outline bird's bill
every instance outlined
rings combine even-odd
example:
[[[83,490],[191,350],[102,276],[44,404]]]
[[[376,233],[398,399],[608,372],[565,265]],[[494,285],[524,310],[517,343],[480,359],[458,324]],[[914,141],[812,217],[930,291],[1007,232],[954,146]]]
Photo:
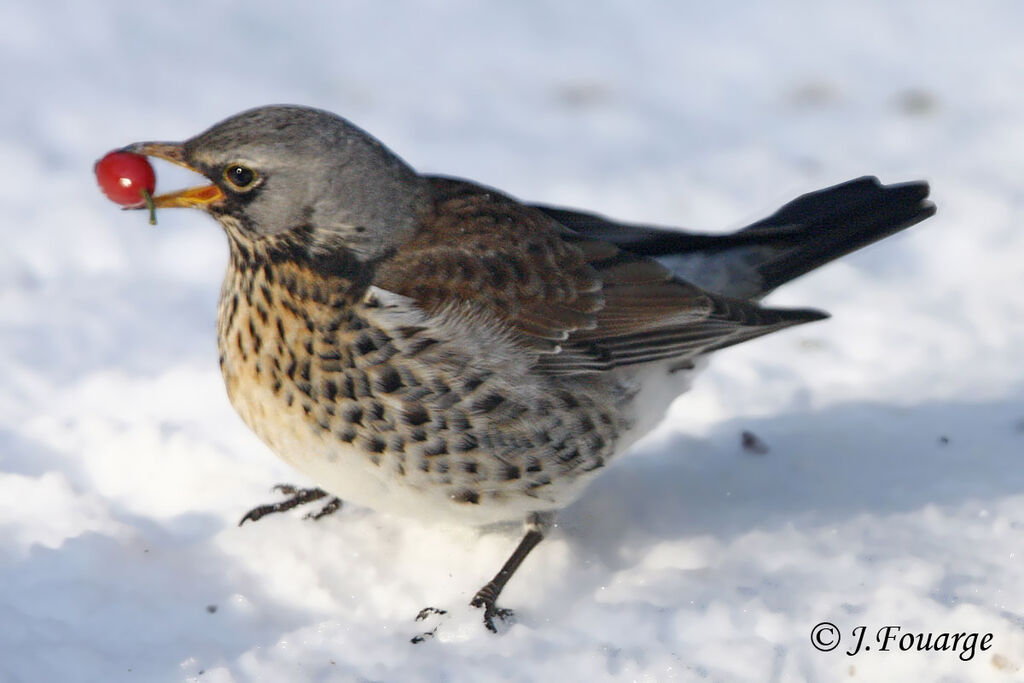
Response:
[[[155,208],[203,208],[224,198],[223,192],[218,186],[211,184],[187,188],[179,191],[153,196],[152,201]],[[129,145],[122,150],[124,151],[165,160],[197,173],[201,172],[185,161],[184,146],[178,143],[154,142],[143,142]],[[146,208],[142,204],[139,208]]]
[[[219,187],[213,184],[188,188],[180,191],[154,196],[152,201],[156,208],[202,208],[220,200],[225,196]]]

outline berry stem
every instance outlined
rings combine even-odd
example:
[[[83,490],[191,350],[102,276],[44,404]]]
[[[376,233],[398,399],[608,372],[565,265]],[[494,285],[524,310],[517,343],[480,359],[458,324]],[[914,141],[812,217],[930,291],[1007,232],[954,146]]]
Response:
[[[157,225],[155,207],[151,193],[145,188],[141,188],[141,194],[149,211],[149,221],[150,225]]]

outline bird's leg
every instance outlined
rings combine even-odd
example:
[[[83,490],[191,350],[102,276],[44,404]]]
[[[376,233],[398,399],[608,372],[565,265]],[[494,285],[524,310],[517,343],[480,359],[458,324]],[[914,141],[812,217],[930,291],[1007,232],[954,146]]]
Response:
[[[513,611],[496,606],[497,599],[508,581],[535,546],[542,540],[554,522],[554,513],[532,513],[525,522],[526,533],[512,554],[495,576],[477,592],[470,604],[475,607],[482,607],[484,611],[483,619],[485,627],[492,632],[497,632],[494,622],[495,617],[505,620],[513,615]]]
[[[328,496],[328,493],[318,488],[310,488],[302,489],[286,484],[275,485],[273,490],[278,491],[290,497],[278,503],[260,505],[246,513],[240,521],[239,527],[247,521],[257,521],[267,515],[286,511],[298,506],[312,502]],[[334,513],[342,506],[342,501],[336,497],[331,497],[317,513],[308,513],[304,518],[316,520]]]

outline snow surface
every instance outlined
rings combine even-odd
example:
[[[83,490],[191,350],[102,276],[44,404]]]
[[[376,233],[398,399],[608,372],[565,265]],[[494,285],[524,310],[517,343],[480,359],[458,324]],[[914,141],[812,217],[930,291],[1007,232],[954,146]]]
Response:
[[[727,3],[468,2],[0,2],[0,59],[5,93],[0,128],[0,681],[639,680],[1024,680],[1024,131],[1024,6],[1017,2],[903,1]],[[280,101],[336,110],[371,131],[421,170],[467,176],[533,200],[583,207],[627,219],[723,230],[760,217],[798,194],[870,172],[887,181],[931,179],[938,217],[778,291],[771,303],[822,307],[835,318],[723,352],[655,434],[607,471],[528,560],[502,597],[519,618],[500,638],[485,632],[465,603],[510,553],[519,532],[448,527],[350,508],[317,524],[284,514],[239,529],[237,519],[282,480],[304,484],[250,434],[225,400],[216,360],[213,318],[227,248],[218,228],[199,213],[163,211],[156,229],[139,213],[120,213],[95,189],[90,166],[105,151],[135,140],[184,138],[243,108]],[[961,662],[957,652],[864,652],[847,657],[857,625],[873,632],[891,623],[911,632],[992,632],[991,648]],[[414,615],[427,604],[453,610],[431,641],[413,647]],[[844,642],[832,653],[813,649],[809,632],[822,620],[838,625]],[[184,171],[160,167],[161,188],[188,183]],[[757,456],[739,446],[746,429],[771,449]]]

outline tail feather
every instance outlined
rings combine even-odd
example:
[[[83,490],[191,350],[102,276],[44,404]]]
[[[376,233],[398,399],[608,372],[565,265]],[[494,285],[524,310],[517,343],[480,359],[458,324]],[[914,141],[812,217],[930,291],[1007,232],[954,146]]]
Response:
[[[674,263],[673,270],[702,287],[734,296],[759,297],[781,285],[829,262],[922,221],[935,213],[935,206],[928,200],[929,186],[922,181],[882,186],[876,177],[863,177],[798,197],[768,217],[734,233],[719,235],[685,232],[659,227],[624,224],[591,214],[547,206],[536,207],[567,227],[589,238],[609,241],[629,252]],[[723,271],[732,285],[714,286],[723,277],[711,271]]]
[[[822,265],[891,235],[924,220],[935,213],[935,206],[926,200],[930,189],[925,181],[883,186],[875,177],[866,177],[802,196],[784,206],[771,216],[742,230],[739,234],[758,238],[758,243],[771,248],[768,257],[755,267],[762,280],[764,291],[769,291]]]

